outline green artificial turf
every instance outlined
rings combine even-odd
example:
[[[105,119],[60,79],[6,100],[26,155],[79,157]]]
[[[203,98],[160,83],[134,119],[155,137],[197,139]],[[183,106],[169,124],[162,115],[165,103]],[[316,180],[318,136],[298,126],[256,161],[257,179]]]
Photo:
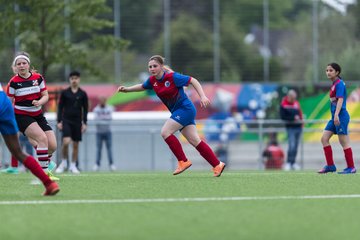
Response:
[[[213,178],[211,172],[198,172],[191,169],[178,176],[172,176],[170,172],[119,173],[83,173],[79,175],[59,175],[61,191],[56,197],[42,197],[43,185],[29,185],[33,178],[30,174],[8,175],[0,174],[1,191],[0,196],[0,239],[37,239],[77,239],[157,239],[267,239],[360,239],[360,234],[358,230],[360,198],[360,175],[341,175],[335,174],[319,175],[313,172],[248,171],[232,172],[225,171],[220,178]]]

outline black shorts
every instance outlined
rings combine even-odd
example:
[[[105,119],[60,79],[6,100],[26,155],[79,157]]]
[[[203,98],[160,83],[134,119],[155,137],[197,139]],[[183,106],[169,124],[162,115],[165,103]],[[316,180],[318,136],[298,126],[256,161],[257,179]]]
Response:
[[[44,132],[52,130],[52,129],[46,119],[43,114],[38,115],[36,116],[32,116],[19,114],[15,114],[16,121],[20,131],[21,132],[24,134],[25,131],[29,125],[35,122],[37,122],[40,127]]]
[[[77,123],[71,122],[65,120],[65,121],[62,122],[63,127],[62,132],[62,137],[71,137],[72,140],[77,142],[82,140],[82,134],[81,130],[82,124],[81,122]]]

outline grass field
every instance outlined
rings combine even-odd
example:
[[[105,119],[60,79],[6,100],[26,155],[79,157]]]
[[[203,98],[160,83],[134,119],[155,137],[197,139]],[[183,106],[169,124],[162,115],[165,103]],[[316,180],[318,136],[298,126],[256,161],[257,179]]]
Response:
[[[336,174],[318,175],[312,172],[260,172],[256,171],[232,172],[224,172],[220,178],[213,178],[211,172],[198,172],[190,170],[178,176],[172,176],[170,172],[152,173],[84,173],[78,176],[70,175],[60,175],[61,192],[56,197],[41,197],[43,190],[42,185],[29,185],[32,178],[31,174],[8,175],[0,174],[1,191],[0,196],[0,239],[5,240],[16,239],[29,240],[47,239],[51,240],[62,239],[88,240],[93,239],[208,239],[360,239],[359,223],[360,201],[360,175],[340,175]]]

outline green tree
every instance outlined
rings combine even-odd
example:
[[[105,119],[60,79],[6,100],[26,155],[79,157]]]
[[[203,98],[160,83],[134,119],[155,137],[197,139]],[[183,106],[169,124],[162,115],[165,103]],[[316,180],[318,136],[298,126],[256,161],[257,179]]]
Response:
[[[324,73],[326,65],[331,62],[337,62],[343,67],[343,75],[346,80],[360,80],[360,72],[357,63],[360,51],[358,50],[360,45],[356,37],[356,31],[353,30],[358,28],[355,17],[351,14],[347,14],[343,15],[336,11],[325,6],[321,6],[319,15],[323,17],[319,19],[319,66],[318,66],[319,77],[318,81],[328,81]],[[304,78],[309,82],[313,79],[314,66],[309,62],[305,62],[306,70],[303,74]],[[307,58],[311,60],[311,55]]]
[[[237,26],[241,28],[248,33],[253,25],[258,25],[262,26],[264,17],[264,9],[263,0],[227,0],[225,1],[221,1],[221,13],[224,15],[231,16],[235,22]],[[269,19],[270,29],[282,29],[291,26],[291,22],[288,16],[294,8],[294,2],[298,2],[299,0],[286,1],[280,0],[268,0]]]
[[[235,21],[231,20],[231,16],[226,16],[222,18],[221,29],[221,79],[227,82],[252,81],[251,80],[259,81],[263,77],[262,70],[262,61],[257,51],[257,48],[252,45],[246,45],[244,42],[245,34],[244,30],[240,30],[237,26]]]
[[[314,53],[317,53],[319,63],[316,67],[319,74],[319,79],[315,79],[315,82],[322,81],[327,81],[324,71],[326,65],[330,62],[338,62],[341,66],[348,71],[349,75],[344,72],[344,76],[349,80],[359,80],[358,69],[355,65],[359,53],[357,50],[359,46],[355,30],[359,29],[356,20],[355,14],[342,14],[325,4],[319,2],[318,11],[318,26],[317,30],[318,36],[318,52],[314,52],[313,45],[313,28],[312,11],[308,11],[298,12],[297,17],[294,21],[292,27],[289,31],[289,37],[281,43],[285,53],[281,59],[283,63],[284,81],[302,83],[310,85],[314,82],[314,72],[313,59]]]
[[[151,51],[151,44],[148,43],[152,39],[163,30],[162,19],[159,13],[163,14],[163,5],[162,7],[163,0],[122,0],[120,1],[121,7],[120,5],[121,12],[120,17],[121,17],[120,21],[121,33],[122,37],[131,41],[131,45],[129,47],[130,50],[135,50],[140,53]],[[110,0],[110,4],[114,1]],[[160,17],[153,17],[158,16]]]
[[[14,3],[10,4],[5,0],[0,0],[0,5],[2,9],[0,16],[2,20],[0,31],[2,36],[6,35],[13,39],[16,37],[20,40],[21,45],[20,49],[29,52],[42,74],[46,75],[51,66],[69,64],[73,68],[79,68],[83,70],[87,70],[91,73],[100,76],[104,76],[104,73],[94,64],[90,63],[89,58],[90,53],[94,48],[103,50],[107,52],[114,49],[122,49],[126,45],[126,41],[115,38],[111,35],[96,34],[104,28],[112,28],[114,22],[101,18],[102,14],[110,14],[112,9],[108,7],[105,0],[76,0],[61,1],[55,0],[17,0],[18,11],[14,11]],[[66,23],[70,26],[71,32],[71,37],[70,41],[64,40],[64,31]],[[64,13],[67,6],[68,13],[66,17]],[[7,46],[5,42],[1,42],[3,47]]]
[[[192,15],[186,14],[181,14],[171,22],[171,64],[174,69],[199,78],[205,81],[213,81],[213,60],[214,56],[213,49],[213,33],[212,25],[207,24]],[[221,80],[228,82],[253,81],[262,81],[263,77],[263,60],[259,53],[258,48],[252,45],[247,45],[244,43],[245,33],[245,29],[239,28],[231,15],[226,15],[221,19],[220,36],[220,60]],[[277,70],[270,72],[270,78],[276,80],[280,79],[280,65],[277,59],[274,58],[270,60],[271,68]],[[161,35],[156,40],[154,48],[161,54],[163,50],[163,36]]]
[[[360,8],[360,3],[358,0],[357,3],[348,6],[348,10],[349,12],[355,19],[357,27],[355,29],[355,33],[358,39],[360,39]]]
[[[182,14],[175,20],[171,24],[171,29],[172,33],[171,38],[171,52],[172,56],[171,61],[171,66],[175,71],[184,72],[184,74],[190,75],[198,78],[204,81],[212,81],[213,77],[212,64],[212,36],[210,31],[202,26],[199,20],[194,16],[186,14]],[[161,34],[155,43],[155,50],[162,54],[163,50],[163,37]]]

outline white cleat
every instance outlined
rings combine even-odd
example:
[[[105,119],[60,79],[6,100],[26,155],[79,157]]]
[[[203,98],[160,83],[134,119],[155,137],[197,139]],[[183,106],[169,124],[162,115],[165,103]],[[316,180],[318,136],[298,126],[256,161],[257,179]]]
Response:
[[[62,161],[55,171],[55,173],[64,173],[64,172],[67,167],[67,163],[64,161]]]
[[[115,165],[113,164],[111,164],[110,167],[110,171],[116,171],[117,169]]]
[[[292,165],[292,169],[296,171],[300,171],[301,169],[300,165],[299,165],[295,163]]]
[[[74,174],[80,174],[80,172],[76,166],[71,166],[73,167],[70,167],[69,171]]]
[[[98,172],[100,168],[99,165],[95,164],[93,167],[93,171],[96,172]]]
[[[283,167],[283,170],[286,171],[291,171],[292,169],[292,167],[290,163],[286,163]]]

